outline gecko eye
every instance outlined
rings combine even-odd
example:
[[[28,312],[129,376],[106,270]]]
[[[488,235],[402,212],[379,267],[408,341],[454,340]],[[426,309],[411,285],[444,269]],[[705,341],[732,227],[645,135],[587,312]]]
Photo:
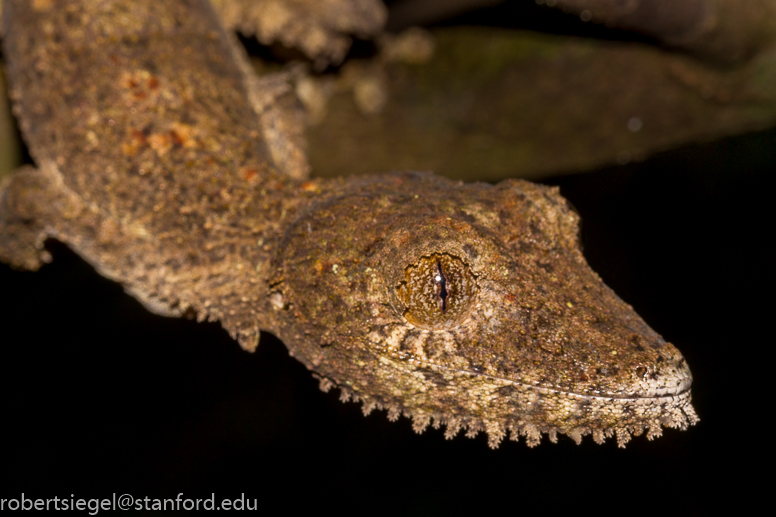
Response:
[[[405,268],[403,277],[396,287],[398,298],[403,307],[403,315],[408,322],[417,327],[429,330],[446,329],[460,325],[469,313],[474,304],[474,300],[478,291],[477,280],[466,263],[458,257],[444,253],[425,256]]]

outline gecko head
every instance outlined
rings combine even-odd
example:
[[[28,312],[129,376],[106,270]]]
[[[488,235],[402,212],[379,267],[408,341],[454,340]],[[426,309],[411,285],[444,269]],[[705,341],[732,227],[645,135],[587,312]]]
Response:
[[[470,435],[485,430],[493,447],[508,434],[514,439],[524,435],[532,446],[546,432],[554,442],[559,432],[578,440],[590,433],[597,442],[615,433],[621,446],[634,434],[660,435],[661,426],[685,427],[697,420],[690,404],[691,373],[679,351],[660,337],[589,268],[578,244],[578,217],[555,189],[512,180],[496,185],[464,185],[428,175],[404,174],[369,182],[318,204],[289,230],[277,260],[280,279],[271,289],[285,300],[282,338],[291,343],[297,357],[320,376],[323,387],[340,386],[345,397],[363,401],[365,411],[383,406],[393,420],[401,414],[411,417],[418,432],[430,424],[446,424],[449,438],[465,427]]]

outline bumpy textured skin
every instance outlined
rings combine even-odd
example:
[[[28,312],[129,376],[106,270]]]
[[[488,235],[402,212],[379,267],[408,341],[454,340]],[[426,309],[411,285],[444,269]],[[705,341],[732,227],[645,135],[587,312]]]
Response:
[[[598,442],[615,433],[621,446],[634,434],[660,435],[662,426],[683,428],[698,421],[690,403],[691,374],[679,351],[648,327],[634,311],[607,288],[585,262],[578,243],[578,218],[555,189],[512,180],[495,185],[459,183],[423,173],[402,173],[326,181],[293,179],[272,154],[260,102],[251,102],[258,81],[248,76],[241,56],[205,2],[105,1],[79,2],[6,2],[4,44],[16,113],[38,169],[26,168],[0,183],[0,259],[16,267],[35,269],[48,259],[42,246],[46,238],[60,239],[158,313],[218,320],[248,350],[256,346],[260,329],[276,333],[295,356],[317,375],[323,388],[340,387],[343,397],[363,401],[365,412],[384,407],[392,420],[403,414],[414,419],[415,430],[445,423],[449,437],[465,427],[470,435],[484,429],[494,447],[508,434],[534,445],[545,432],[554,441],[560,432],[578,441],[588,433]]]
[[[351,45],[349,34],[355,34],[362,38],[374,36],[382,29],[387,17],[387,10],[380,0],[214,0],[213,3],[227,27],[238,29],[244,34],[253,35],[264,44],[280,42],[286,46],[299,49],[321,66],[342,61]]]

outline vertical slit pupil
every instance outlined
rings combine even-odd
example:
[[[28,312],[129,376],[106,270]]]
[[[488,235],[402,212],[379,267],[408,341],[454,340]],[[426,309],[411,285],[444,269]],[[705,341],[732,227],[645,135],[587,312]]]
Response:
[[[437,260],[438,273],[435,280],[439,287],[438,294],[440,302],[440,308],[443,313],[446,311],[447,306],[447,302],[448,292],[446,286],[447,280],[440,260]]]
[[[398,305],[394,308],[401,312],[408,323],[419,328],[429,330],[437,330],[457,327],[467,318],[473,307],[473,302],[478,293],[476,279],[465,262],[456,256],[446,253],[434,253],[429,255],[420,257],[417,261],[406,266],[402,277],[397,278],[395,289]]]

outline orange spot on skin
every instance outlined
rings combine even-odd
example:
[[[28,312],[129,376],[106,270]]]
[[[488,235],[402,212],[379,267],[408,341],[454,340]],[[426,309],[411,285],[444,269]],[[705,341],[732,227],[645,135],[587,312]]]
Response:
[[[158,96],[160,83],[158,79],[152,76],[149,71],[141,69],[123,72],[119,81],[120,85],[127,90],[126,96],[129,102],[136,102],[146,100],[152,101]]]
[[[170,135],[173,145],[178,146],[183,146],[184,142],[184,141],[180,135],[174,130],[172,130],[171,132],[170,130]]]
[[[54,3],[50,0],[33,0],[32,5],[33,10],[38,12],[42,12],[50,10]]]
[[[313,265],[314,270],[319,274],[321,274],[326,270],[330,270],[331,266],[327,263],[325,263],[319,260],[316,260],[316,261]]]
[[[250,181],[254,180],[257,174],[257,170],[253,168],[249,169],[247,169],[243,170],[242,176],[246,181]]]
[[[147,146],[147,140],[145,135],[142,131],[135,128],[129,129],[129,141],[122,144],[122,151],[125,156],[135,156],[141,148]]]
[[[162,156],[168,152],[172,146],[171,139],[168,134],[162,133],[157,133],[149,136],[147,140],[151,148],[155,150],[159,156]]]
[[[192,148],[197,146],[197,140],[194,136],[194,132],[193,127],[187,124],[179,123],[172,123],[172,128],[170,134],[172,143],[177,146],[181,146],[185,148]]]
[[[123,143],[122,146],[122,153],[126,156],[131,157],[136,155],[138,151],[137,147],[133,146],[132,145],[127,143]]]
[[[468,229],[468,225],[465,223],[458,221],[450,221],[450,227],[454,230],[458,232],[462,232]]]
[[[138,144],[136,145],[145,145],[146,143],[146,138],[145,134],[141,131],[133,128],[130,131],[131,138]]]

